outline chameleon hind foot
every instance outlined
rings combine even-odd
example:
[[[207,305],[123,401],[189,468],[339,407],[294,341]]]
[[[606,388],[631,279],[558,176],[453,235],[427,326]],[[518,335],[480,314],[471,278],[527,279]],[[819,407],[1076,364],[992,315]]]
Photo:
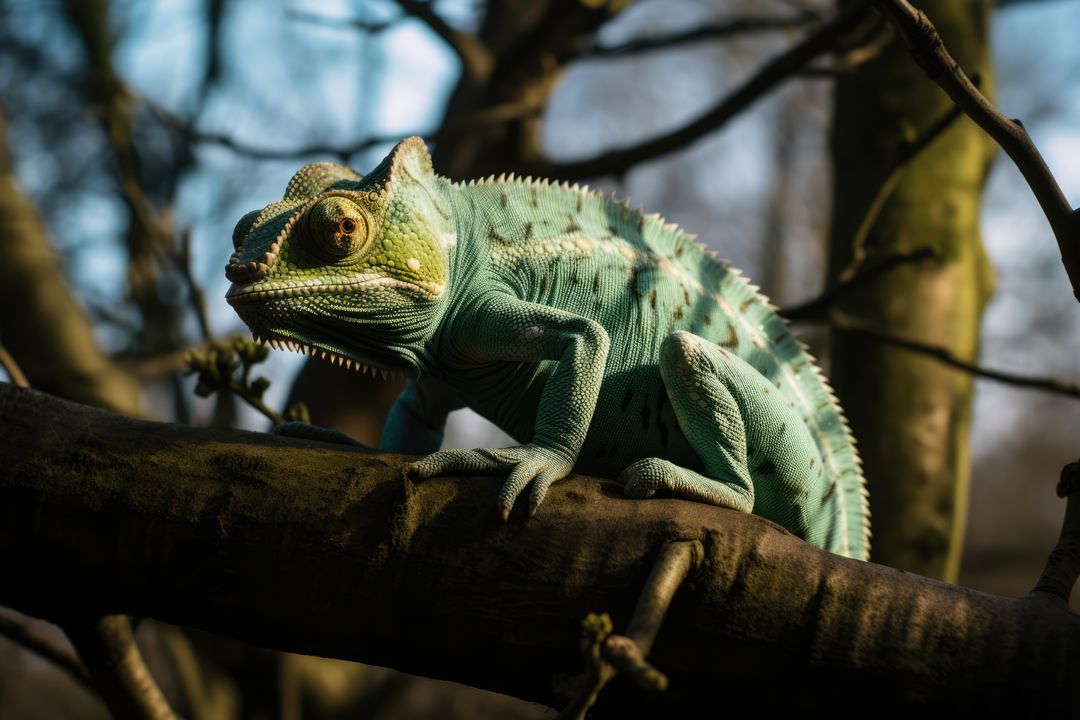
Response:
[[[631,498],[650,498],[662,489],[678,496],[746,512],[752,512],[754,499],[752,490],[748,493],[741,487],[709,478],[660,458],[651,457],[637,461],[622,471],[616,481],[624,485],[624,493]]]

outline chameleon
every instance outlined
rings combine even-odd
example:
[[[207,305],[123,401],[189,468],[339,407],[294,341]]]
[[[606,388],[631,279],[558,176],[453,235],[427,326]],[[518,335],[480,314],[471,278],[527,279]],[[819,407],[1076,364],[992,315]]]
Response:
[[[616,479],[631,498],[671,495],[763,516],[816,546],[847,557],[868,559],[870,532],[868,498],[855,443],[839,404],[817,364],[763,295],[736,270],[674,224],[585,187],[510,174],[458,183],[435,173],[426,144],[418,137],[405,138],[366,176],[334,162],[314,162],[295,172],[281,200],[244,215],[234,228],[226,298],[257,340],[364,372],[405,374],[406,385],[389,412],[380,445],[383,450],[423,456],[405,467],[412,480],[448,475],[505,475],[495,506],[504,521],[526,491],[531,517],[551,485],[573,471]],[[466,405],[488,419],[519,443],[509,448],[440,449],[448,413]]]

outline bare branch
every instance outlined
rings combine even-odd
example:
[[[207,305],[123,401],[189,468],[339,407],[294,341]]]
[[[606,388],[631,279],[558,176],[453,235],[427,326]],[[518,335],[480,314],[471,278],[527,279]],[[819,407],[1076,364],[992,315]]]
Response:
[[[1063,469],[1056,490],[1058,496],[1067,498],[1067,505],[1060,536],[1032,593],[1046,595],[1057,599],[1067,605],[1073,588],[1080,573],[1080,460],[1066,465]]]
[[[82,663],[72,650],[34,632],[28,622],[17,620],[6,614],[0,614],[0,634],[55,665],[97,696],[97,689],[91,684],[89,676]]]
[[[922,246],[910,252],[891,254],[869,265],[860,268],[858,272],[842,279],[835,285],[827,289],[818,296],[802,303],[779,310],[779,314],[790,320],[803,321],[812,321],[827,320],[828,310],[853,291],[864,286],[870,281],[899,266],[910,264],[934,257],[937,253],[934,249],[928,246]]]
[[[894,22],[908,46],[914,60],[949,96],[957,105],[1005,150],[1024,177],[1043,210],[1055,235],[1066,271],[1070,279],[1075,297],[1080,301],[1080,212],[1074,211],[1032,140],[1019,120],[1009,120],[989,102],[967,76],[945,47],[942,38],[926,15],[905,0],[874,0],[875,6]]]
[[[15,360],[2,344],[0,344],[0,365],[8,375],[10,382],[19,387],[27,388],[30,387],[28,380]]]
[[[555,485],[538,517],[499,523],[490,510],[500,479],[435,479],[413,486],[399,475],[403,457],[244,432],[143,422],[68,403],[34,391],[0,384],[0,555],[6,559],[0,602],[48,618],[70,613],[72,593],[95,611],[128,613],[232,635],[267,647],[351,659],[471,684],[553,705],[552,677],[581,669],[576,652],[581,618],[599,607],[618,620],[630,617],[636,595],[659,548],[671,540],[699,541],[703,553],[692,582],[680,588],[649,657],[671,680],[667,692],[648,695],[612,683],[593,717],[690,717],[705,704],[715,706],[720,681],[727,708],[765,713],[832,702],[841,686],[852,703],[958,706],[969,712],[1038,705],[1063,715],[1075,708],[1075,674],[1080,668],[1080,621],[1061,602],[993,596],[822,552],[756,516],[671,498],[628,500],[613,482],[577,476]]]
[[[822,21],[822,16],[817,12],[805,9],[788,17],[741,17],[714,23],[704,24],[682,31],[669,34],[644,37],[613,45],[602,45],[594,44],[583,49],[574,59],[578,60],[587,60],[601,58],[622,57],[671,48],[709,40],[720,40],[735,36],[799,28]]]
[[[142,95],[142,100],[158,119],[166,126],[192,143],[213,145],[225,148],[239,155],[263,160],[288,159],[319,155],[328,155],[336,157],[345,162],[352,156],[380,145],[393,144],[410,135],[420,135],[429,141],[437,142],[486,127],[536,115],[542,110],[542,103],[511,102],[489,106],[470,115],[457,122],[453,122],[433,130],[425,130],[387,135],[374,135],[346,145],[334,145],[318,143],[291,149],[282,149],[250,145],[227,134],[201,131],[196,129],[184,119]]]
[[[715,130],[787,79],[795,75],[817,57],[834,48],[840,38],[854,31],[867,21],[874,22],[867,2],[859,2],[819,28],[797,45],[765,65],[738,89],[702,115],[681,128],[633,146],[611,151],[594,158],[579,161],[538,163],[532,171],[534,175],[543,175],[565,179],[579,179],[621,173],[635,165],[679,149]]]
[[[396,19],[376,22],[362,20],[357,18],[351,19],[344,19],[290,8],[286,13],[289,17],[302,21],[338,29],[355,29],[372,35],[380,33],[396,25]]]
[[[1080,398],[1080,385],[1051,378],[1030,377],[1008,372],[989,369],[959,358],[946,348],[927,344],[889,334],[875,327],[871,324],[848,315],[833,311],[829,317],[829,324],[836,329],[863,334],[890,345],[926,356],[977,377],[993,380],[1001,383],[1015,386],[1042,390],[1075,398]]]
[[[65,623],[65,630],[86,666],[90,675],[114,718],[118,720],[177,720],[175,716],[146,666],[135,642],[130,619],[125,615],[107,615],[95,621]]]
[[[408,14],[421,20],[457,54],[463,65],[463,77],[473,85],[481,85],[489,76],[493,67],[494,60],[488,48],[476,37],[468,33],[461,32],[451,27],[431,9],[430,3],[420,2],[416,0],[396,0],[398,5]]]

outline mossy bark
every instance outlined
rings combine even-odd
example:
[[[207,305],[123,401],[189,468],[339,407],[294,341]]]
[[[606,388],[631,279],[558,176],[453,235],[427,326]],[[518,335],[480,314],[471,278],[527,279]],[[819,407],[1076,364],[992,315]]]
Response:
[[[1074,712],[1074,677],[1080,669],[1080,619],[1057,597],[1001,598],[821,552],[761,518],[677,499],[627,500],[613,482],[576,475],[555,486],[537,517],[498,522],[493,508],[499,479],[440,479],[413,486],[400,476],[402,457],[244,432],[137,421],[0,383],[0,554],[6,565],[0,603],[61,622],[74,613],[127,613],[229,634],[267,647],[351,659],[479,686],[552,705],[554,676],[581,671],[578,643],[581,619],[590,611],[609,611],[621,631],[661,545],[670,540],[699,540],[703,561],[676,595],[649,659],[671,678],[668,693],[645,697],[618,681],[606,690],[594,717],[752,709],[757,713],[795,707],[835,708],[837,697],[864,711],[881,705],[922,704]]]
[[[910,163],[860,249],[852,247],[857,228],[905,139],[924,130],[950,110],[951,102],[911,59],[902,44],[896,41],[880,56],[837,82],[833,136],[834,178],[834,219],[830,243],[830,278],[834,281],[861,254],[866,262],[928,246],[936,253],[931,259],[892,270],[843,302],[839,309],[890,334],[947,348],[960,358],[971,359],[977,352],[981,312],[993,288],[993,276],[979,234],[980,195],[994,151],[990,139],[963,117]],[[832,346],[832,381],[858,441],[869,485],[874,534],[872,556],[875,561],[931,577],[954,580],[958,572],[967,505],[972,378],[917,354],[886,346],[866,335],[836,331]],[[933,19],[953,55],[969,73],[979,74],[984,92],[992,91],[987,32],[989,5],[982,0],[928,0],[919,6]]]

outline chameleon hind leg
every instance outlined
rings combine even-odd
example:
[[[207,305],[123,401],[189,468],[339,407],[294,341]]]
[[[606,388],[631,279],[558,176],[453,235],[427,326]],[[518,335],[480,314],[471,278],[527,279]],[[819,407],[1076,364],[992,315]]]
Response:
[[[637,461],[625,469],[618,478],[629,497],[649,497],[659,490],[668,490],[674,495],[750,513],[754,508],[755,492],[748,463],[747,429],[737,396],[744,397],[746,388],[756,388],[767,381],[748,364],[718,346],[691,333],[681,331],[670,334],[662,343],[659,367],[668,397],[684,435],[704,466],[704,474],[680,466],[666,459],[651,457]]]

